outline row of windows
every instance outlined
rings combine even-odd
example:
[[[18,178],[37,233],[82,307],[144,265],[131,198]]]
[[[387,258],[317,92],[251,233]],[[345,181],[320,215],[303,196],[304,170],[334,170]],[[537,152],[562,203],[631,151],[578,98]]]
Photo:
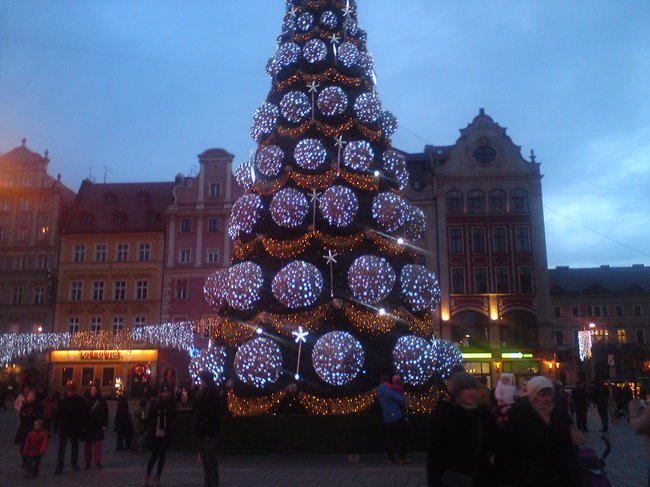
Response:
[[[510,270],[506,267],[495,267],[491,283],[488,277],[488,269],[483,267],[478,267],[473,269],[473,278],[470,285],[467,281],[464,268],[451,268],[451,294],[482,294],[494,292],[499,293],[508,293],[515,292],[510,280]],[[531,267],[520,267],[517,269],[518,283],[518,292],[525,294],[533,293],[533,279]]]
[[[220,231],[221,223],[220,218],[216,217],[209,217],[208,220],[208,226],[207,230],[212,233]],[[192,233],[193,219],[189,218],[182,218],[180,221],[180,229],[181,233]]]
[[[610,305],[593,305],[583,306],[581,311],[581,305],[571,305],[571,317],[606,317],[610,316]],[[624,305],[618,304],[614,306],[614,316],[620,317],[625,316],[630,316],[626,311]],[[641,304],[632,304],[632,316],[643,316],[643,309]],[[556,305],[554,308],[554,317],[561,317],[566,316],[563,312],[562,306]]]
[[[24,286],[13,286],[11,289],[11,304],[17,305],[22,304],[27,304],[28,296],[26,295]],[[33,304],[45,304],[46,296],[46,286],[38,286],[33,289],[29,302]]]
[[[30,240],[31,236],[31,228],[25,225],[21,225],[16,229],[15,238],[15,242],[26,242]],[[50,233],[50,225],[39,225],[36,230],[36,236],[37,240],[42,242],[49,241]],[[0,243],[9,242],[9,233],[6,227],[0,227]]]
[[[491,251],[494,253],[503,253],[508,252],[509,247],[508,242],[509,240],[507,227],[491,227]],[[451,227],[449,230],[449,249],[451,254],[460,254],[465,253],[465,244],[463,232],[464,229],[459,227]],[[473,227],[471,230],[471,250],[475,253],[487,253],[488,249],[486,234],[486,229],[482,227]],[[529,228],[524,226],[519,226],[515,228],[515,251],[519,253],[529,253],[531,249]]]
[[[103,367],[102,372],[101,387],[113,387],[115,380],[115,367]],[[81,374],[82,380],[81,385],[85,386],[95,382],[95,367],[83,367]],[[61,377],[60,386],[64,387],[68,384],[73,381],[74,373],[74,368],[70,366],[61,367]]]
[[[108,244],[96,244],[94,248],[94,253],[93,260],[96,262],[106,262],[108,253]],[[115,250],[115,261],[120,262],[127,262],[129,259],[129,244],[117,244]],[[73,247],[73,262],[78,263],[83,263],[86,259],[86,250],[87,248],[85,244],[75,244]],[[138,244],[137,259],[139,261],[149,261],[151,257],[151,243]]]
[[[488,192],[487,197],[487,209],[486,206],[486,196],[484,192],[480,190],[472,190],[467,193],[467,203],[465,206],[465,196],[462,191],[453,190],[446,193],[446,209],[448,214],[474,214],[472,215],[491,213],[495,214],[510,213],[529,213],[529,201],[528,192],[523,189],[510,190],[510,199],[507,192],[502,190],[493,190]]]
[[[609,329],[598,328],[592,334],[592,339],[593,343],[614,343],[614,341],[610,340]],[[617,327],[615,330],[615,342],[621,344],[632,343],[628,334],[628,330],[623,327]],[[564,330],[558,328],[554,333],[555,344],[560,346],[564,345],[568,345]],[[635,342],[642,345],[646,343],[645,330],[642,328],[636,328],[634,334]],[[578,346],[578,329],[573,329],[573,341],[572,345]]]
[[[103,329],[103,318],[100,316],[94,316],[89,319],[87,330],[93,333],[100,333]],[[109,329],[114,333],[117,333],[124,328],[124,316],[113,316],[112,321],[107,326],[111,325]],[[80,327],[81,319],[77,316],[68,317],[68,331],[72,334],[77,333],[81,331]],[[147,321],[147,317],[143,315],[139,315],[134,317],[133,327],[145,326]]]
[[[31,256],[19,255],[12,257],[4,255],[0,255],[0,270],[14,270],[18,271],[31,270],[47,270],[49,262],[48,255],[43,254],[36,256]]]
[[[192,249],[180,249],[178,262],[182,264],[192,264]],[[219,263],[219,249],[215,248],[210,248],[206,250],[206,259],[208,263]]]
[[[126,300],[127,294],[127,281],[121,280],[113,282],[113,288],[112,299],[116,301]],[[92,281],[90,298],[94,301],[101,301],[105,299],[105,281]],[[69,296],[70,301],[83,301],[83,281],[70,281]],[[148,280],[138,280],[136,283],[134,298],[137,300],[144,300],[148,299],[149,284]]]
[[[52,200],[48,198],[40,199],[40,205],[34,205],[33,200],[24,199],[18,200],[17,209],[21,212],[29,212],[37,206],[40,206],[40,211],[50,211],[52,206]],[[12,202],[8,199],[0,199],[0,212],[10,212],[12,208]]]

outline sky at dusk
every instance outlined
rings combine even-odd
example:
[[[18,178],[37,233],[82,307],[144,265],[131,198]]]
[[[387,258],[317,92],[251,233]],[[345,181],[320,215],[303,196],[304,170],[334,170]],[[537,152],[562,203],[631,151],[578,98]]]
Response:
[[[397,115],[401,125],[392,141],[401,151],[420,152],[425,144],[451,145],[482,106],[507,132],[526,158],[533,148],[542,169],[549,267],[650,264],[650,2],[646,0],[516,0],[359,0],[359,25],[368,32],[368,47],[375,57],[379,93],[384,107]],[[196,170],[196,155],[208,148],[221,147],[235,154],[235,165],[246,159],[254,144],[248,133],[254,110],[262,103],[272,85],[263,68],[275,49],[285,7],[283,0],[140,0],[64,1],[0,0],[0,151],[7,152],[26,138],[28,147],[40,153],[49,148],[50,174],[58,174],[74,191],[90,173],[99,182],[126,182],[172,180],[176,174]]]

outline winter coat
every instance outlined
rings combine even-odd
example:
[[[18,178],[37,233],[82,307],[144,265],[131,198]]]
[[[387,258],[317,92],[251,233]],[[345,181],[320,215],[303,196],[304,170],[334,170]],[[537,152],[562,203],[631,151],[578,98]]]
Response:
[[[22,405],[19,414],[20,422],[14,440],[14,444],[19,445],[23,445],[30,431],[32,430],[34,421],[37,416],[37,407],[34,401],[29,403],[25,401]]]
[[[169,446],[171,438],[172,424],[177,412],[175,401],[172,398],[165,400],[159,397],[152,399],[149,405],[148,412],[147,436],[150,442],[157,437],[157,432],[159,429],[163,431],[163,435],[165,446]]]
[[[98,395],[94,399],[89,397],[86,400],[86,415],[84,425],[81,436],[82,441],[89,442],[100,441],[104,441],[104,429],[108,427],[108,408],[106,403],[102,397]]]
[[[646,436],[646,447],[649,459],[650,459],[650,407],[642,407],[641,403],[637,400],[632,400],[629,405],[629,410],[630,424],[633,431],[637,434]]]
[[[78,395],[67,395],[61,400],[58,408],[59,430],[59,437],[63,438],[66,437],[77,438],[81,435],[82,428],[85,422],[86,408],[84,399]]]
[[[30,431],[24,444],[22,454],[31,458],[41,456],[45,453],[48,439],[48,434],[46,430],[41,430],[39,431],[33,430]]]
[[[583,387],[576,387],[571,394],[573,403],[575,408],[577,412],[586,413],[588,409],[587,400],[587,394]]]
[[[388,423],[398,421],[404,417],[405,400],[404,397],[394,390],[388,388],[382,383],[376,390],[377,396],[382,412],[384,422]]]
[[[194,404],[194,408],[197,414],[196,425],[196,434],[198,438],[210,437],[215,438],[220,435],[220,418],[222,411],[222,404],[216,387],[212,386],[208,386],[201,394]]]
[[[117,400],[117,405],[114,424],[114,431],[121,435],[125,436],[129,436],[132,430],[132,426],[130,417],[129,412],[128,401],[124,396],[120,396]]]
[[[480,405],[473,409],[467,409],[460,405],[448,400],[441,400],[437,405],[432,416],[431,423],[429,446],[427,454],[427,479],[429,487],[437,487],[442,485],[442,479],[445,472],[449,471],[472,476],[475,480],[475,487],[496,485],[493,469],[489,462],[496,448],[497,428],[494,418],[486,406]]]
[[[551,411],[550,424],[546,424],[539,414],[535,411],[529,400],[525,398],[517,402],[510,411],[509,420],[502,426],[500,442],[497,451],[496,462],[502,484],[510,486],[541,487],[580,487],[581,483],[577,452],[570,434],[571,420],[566,411],[556,410]]]

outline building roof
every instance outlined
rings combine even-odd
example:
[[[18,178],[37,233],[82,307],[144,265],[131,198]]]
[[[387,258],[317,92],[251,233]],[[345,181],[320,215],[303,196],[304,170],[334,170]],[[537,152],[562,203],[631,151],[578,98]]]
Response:
[[[46,150],[45,156],[41,156],[41,155],[28,149],[26,145],[26,139],[23,139],[21,145],[0,156],[0,167],[5,168],[20,166],[24,167],[27,166],[32,166],[47,165],[49,161]]]
[[[175,182],[121,183],[99,184],[84,180],[75,199],[71,215],[64,227],[62,233],[66,234],[85,233],[119,233],[142,232],[156,232],[165,230],[164,214],[167,207],[172,201],[172,190]]]
[[[572,269],[567,266],[559,266],[555,269],[549,269],[549,277],[551,294],[596,294],[619,293],[631,294],[650,293],[650,268],[640,264],[629,267],[615,267],[603,266],[596,268],[580,268]]]

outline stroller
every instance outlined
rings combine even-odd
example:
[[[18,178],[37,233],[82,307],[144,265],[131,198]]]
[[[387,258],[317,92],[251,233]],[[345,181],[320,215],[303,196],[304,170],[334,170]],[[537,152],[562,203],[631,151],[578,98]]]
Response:
[[[605,444],[605,450],[600,458],[592,448],[581,448],[579,451],[579,460],[583,485],[590,487],[612,487],[608,479],[605,470],[605,461],[611,450],[611,444],[605,436],[600,436]]]

